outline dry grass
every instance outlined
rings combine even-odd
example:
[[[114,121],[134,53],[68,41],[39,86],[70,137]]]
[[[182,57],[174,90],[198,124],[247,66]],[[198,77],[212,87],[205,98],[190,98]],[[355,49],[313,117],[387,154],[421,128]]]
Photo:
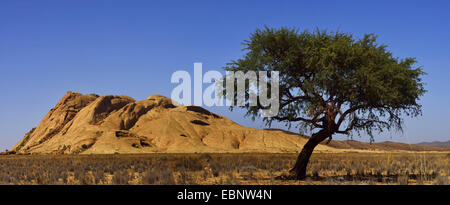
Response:
[[[343,153],[337,154],[319,153],[312,156],[308,169],[308,178],[304,181],[282,180],[278,176],[286,175],[296,159],[296,154],[156,154],[134,155],[18,155],[0,156],[0,184],[444,184],[448,185],[450,173],[449,164],[450,158],[449,154],[427,153],[387,153],[383,154],[367,153]]]

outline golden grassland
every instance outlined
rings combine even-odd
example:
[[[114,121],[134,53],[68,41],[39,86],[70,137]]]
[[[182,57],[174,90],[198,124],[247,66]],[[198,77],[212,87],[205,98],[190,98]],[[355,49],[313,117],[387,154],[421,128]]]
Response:
[[[122,154],[110,155],[14,155],[0,156],[0,184],[95,184],[99,185],[110,184],[162,184],[166,185],[179,184],[277,184],[304,184],[308,185],[323,184],[398,184],[402,185],[411,184],[433,184],[446,185],[450,184],[450,171],[449,166],[450,154],[446,153],[314,153],[308,166],[307,180],[299,181],[285,179],[289,169],[295,162],[297,155],[293,154],[142,154],[126,155]]]

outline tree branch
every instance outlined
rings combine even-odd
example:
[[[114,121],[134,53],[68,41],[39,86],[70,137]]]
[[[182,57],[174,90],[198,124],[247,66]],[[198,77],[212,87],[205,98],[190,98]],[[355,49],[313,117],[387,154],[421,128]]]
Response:
[[[317,117],[314,119],[308,119],[300,117],[297,117],[293,118],[288,116],[286,117],[282,117],[276,116],[272,118],[275,119],[279,121],[288,121],[292,122],[297,121],[302,121],[313,124],[314,126],[319,128],[323,128],[323,126],[319,124],[316,123],[318,122]]]

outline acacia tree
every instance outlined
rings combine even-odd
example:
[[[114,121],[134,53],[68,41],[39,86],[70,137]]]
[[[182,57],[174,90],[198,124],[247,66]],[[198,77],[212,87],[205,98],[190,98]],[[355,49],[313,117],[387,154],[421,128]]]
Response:
[[[314,149],[318,144],[327,139],[329,144],[334,134],[343,134],[348,135],[365,133],[369,135],[372,143],[373,139],[373,131],[402,130],[402,115],[415,117],[421,114],[421,106],[417,101],[425,92],[421,78],[424,73],[420,66],[415,66],[416,62],[414,58],[399,59],[395,57],[387,50],[385,45],[377,44],[375,35],[368,34],[361,38],[354,38],[352,34],[340,32],[330,32],[318,30],[311,32],[287,28],[275,29],[267,28],[259,29],[250,35],[250,39],[243,42],[246,53],[242,58],[227,64],[225,71],[279,71],[279,92],[280,112],[274,117],[266,117],[262,119],[270,126],[273,121],[285,122],[290,128],[293,124],[302,131],[306,130],[313,133],[301,151],[291,173],[296,179],[304,179],[306,175],[306,168],[310,157]],[[245,106],[248,115],[255,119],[264,107],[259,104],[255,106],[250,106]]]

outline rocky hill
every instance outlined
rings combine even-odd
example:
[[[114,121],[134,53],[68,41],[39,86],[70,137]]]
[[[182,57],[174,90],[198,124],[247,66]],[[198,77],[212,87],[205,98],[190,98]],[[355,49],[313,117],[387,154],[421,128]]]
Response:
[[[94,94],[84,95],[69,91],[47,114],[36,128],[31,129],[11,150],[8,154],[35,154],[39,153],[68,154],[101,154],[124,153],[154,153],[163,152],[167,153],[238,152],[299,152],[308,139],[306,137],[293,133],[280,130],[254,129],[241,126],[227,118],[213,113],[201,107],[195,106],[174,106],[169,98],[158,95],[152,95],[147,100],[137,101],[130,97],[110,95],[100,96]],[[446,149],[414,145],[414,149],[408,149],[412,146],[404,147],[394,146],[390,144],[373,146],[367,143],[338,141],[333,141],[329,145],[321,144],[316,147],[315,152],[340,152],[344,150],[394,150],[399,147],[403,150],[429,151],[441,151]]]
[[[11,150],[16,153],[50,153],[61,154],[122,153],[184,152],[188,153],[201,152],[297,152],[306,143],[306,139],[298,135],[275,130],[262,130],[243,127],[225,117],[212,113],[207,110],[197,106],[174,106],[169,98],[157,95],[152,95],[147,100],[138,101],[126,96],[116,96],[112,95],[100,96],[94,94],[84,95],[69,91],[44,118],[37,127],[28,132]],[[315,150],[322,151],[330,151],[334,149],[321,144]]]

